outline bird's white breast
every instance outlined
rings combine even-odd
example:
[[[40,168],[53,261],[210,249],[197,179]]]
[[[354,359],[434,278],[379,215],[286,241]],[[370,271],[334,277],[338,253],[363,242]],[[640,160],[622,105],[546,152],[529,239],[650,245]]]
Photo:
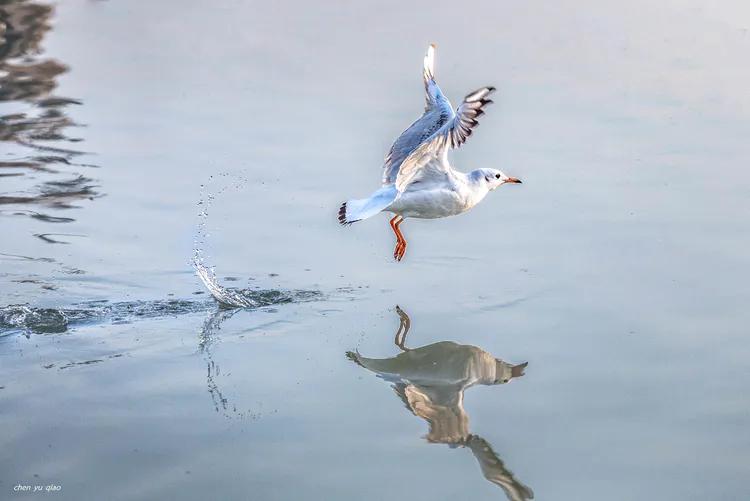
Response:
[[[441,218],[460,214],[470,209],[480,201],[486,193],[475,192],[463,179],[448,176],[440,182],[417,183],[410,185],[408,189],[399,195],[386,210],[407,217],[427,219]]]
[[[390,211],[401,215],[404,217],[425,218],[426,219],[447,217],[458,214],[468,209],[466,205],[457,192],[449,189],[434,189],[432,190],[425,190],[405,192],[387,209]]]

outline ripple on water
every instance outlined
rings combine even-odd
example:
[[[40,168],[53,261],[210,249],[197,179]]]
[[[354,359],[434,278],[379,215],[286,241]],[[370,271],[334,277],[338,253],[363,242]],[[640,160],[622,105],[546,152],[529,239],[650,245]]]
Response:
[[[202,300],[190,300],[175,299],[171,300],[137,301],[111,303],[99,301],[86,302],[63,308],[38,308],[23,304],[0,307],[0,336],[21,332],[28,334],[50,334],[66,332],[69,328],[81,325],[100,323],[128,323],[142,319],[149,319],[212,311],[216,309],[216,302],[210,299]],[[260,290],[226,289],[219,286],[230,297],[238,297],[244,302],[242,308],[257,308],[279,304],[310,301],[321,297],[320,291],[310,290],[295,290],[291,291],[274,289]],[[238,307],[220,302],[221,307]]]

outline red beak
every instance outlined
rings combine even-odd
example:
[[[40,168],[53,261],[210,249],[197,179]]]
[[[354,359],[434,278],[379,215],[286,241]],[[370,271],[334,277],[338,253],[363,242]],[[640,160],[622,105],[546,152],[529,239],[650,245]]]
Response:
[[[517,178],[509,177],[506,182],[513,183],[523,184],[521,180]]]

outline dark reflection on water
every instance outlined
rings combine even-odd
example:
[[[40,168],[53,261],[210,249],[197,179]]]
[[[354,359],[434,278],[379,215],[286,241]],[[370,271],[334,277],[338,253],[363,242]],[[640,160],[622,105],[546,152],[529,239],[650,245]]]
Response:
[[[516,479],[487,441],[469,430],[469,417],[463,405],[464,390],[477,384],[488,385],[504,384],[515,378],[523,376],[527,363],[515,365],[500,360],[478,347],[446,341],[439,342],[417,348],[408,348],[405,342],[411,323],[407,314],[399,308],[395,307],[401,321],[395,337],[395,343],[402,352],[392,358],[378,359],[363,357],[357,352],[348,352],[346,356],[362,367],[369,370],[392,384],[394,391],[409,411],[428,422],[429,430],[425,438],[430,442],[446,444],[453,448],[460,447],[469,448],[477,460],[485,479],[502,488],[509,500],[518,501],[533,499],[533,490]]]
[[[89,168],[94,166],[75,162],[76,158],[85,153],[68,145],[82,140],[68,135],[68,131],[77,125],[66,113],[69,106],[82,104],[79,100],[55,95],[59,76],[68,71],[68,67],[55,59],[42,56],[42,41],[50,29],[54,10],[51,6],[24,0],[0,1],[0,139],[9,153],[0,158],[0,177],[7,178],[0,196],[0,205],[39,205],[56,209],[73,208],[77,201],[95,198],[100,195],[93,179],[79,172],[81,168]],[[20,209],[0,211],[4,215],[26,215],[42,221],[58,223],[72,222],[72,218],[51,216],[34,211]],[[13,179],[12,188],[7,183]]]

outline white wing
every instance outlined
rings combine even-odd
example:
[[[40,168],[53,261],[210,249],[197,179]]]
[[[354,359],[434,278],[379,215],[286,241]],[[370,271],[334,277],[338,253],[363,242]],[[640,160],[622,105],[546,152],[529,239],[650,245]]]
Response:
[[[410,183],[431,178],[436,178],[445,174],[450,167],[447,158],[448,149],[460,147],[472,133],[474,128],[479,124],[477,119],[484,114],[484,108],[493,102],[487,97],[496,89],[492,87],[484,87],[467,95],[452,117],[430,136],[417,146],[411,154],[403,160],[396,173],[394,182],[399,192],[403,192]]]
[[[423,142],[414,152],[405,159],[396,175],[395,186],[399,193],[404,192],[411,183],[433,179],[436,180],[444,176],[450,167],[447,161],[447,149],[439,146],[438,141],[432,140]]]
[[[416,150],[420,145],[454,117],[454,112],[450,103],[442,93],[434,78],[434,72],[435,44],[429,47],[424,59],[423,72],[423,78],[425,89],[425,109],[423,115],[406,129],[394,142],[385,158],[382,181],[384,185],[394,183],[401,165],[406,158]]]

